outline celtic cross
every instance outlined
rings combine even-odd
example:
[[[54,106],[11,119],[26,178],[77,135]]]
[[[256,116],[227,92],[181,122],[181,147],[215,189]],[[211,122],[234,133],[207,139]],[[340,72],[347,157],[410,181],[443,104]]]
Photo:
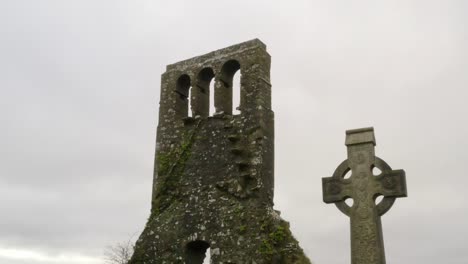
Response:
[[[335,171],[332,177],[322,178],[323,196],[324,203],[334,203],[342,213],[350,217],[351,233],[351,252],[352,264],[385,264],[385,256],[382,229],[380,217],[390,209],[397,197],[407,197],[405,173],[403,170],[394,170],[383,160],[375,156],[374,148],[376,144],[373,127],[346,131],[346,142],[348,159],[342,162]],[[349,198],[353,198],[353,206],[348,206],[344,201]],[[373,170],[376,166],[382,172],[378,175],[374,175]],[[376,204],[375,200],[379,195],[384,197],[380,203]],[[344,177],[351,171],[351,175],[348,179]]]

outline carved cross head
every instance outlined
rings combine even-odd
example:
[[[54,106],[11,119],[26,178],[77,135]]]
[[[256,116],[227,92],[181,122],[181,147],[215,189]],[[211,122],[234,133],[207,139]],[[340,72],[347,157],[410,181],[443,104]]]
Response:
[[[376,144],[373,127],[346,131],[346,142],[348,158],[339,165],[331,177],[322,178],[323,197],[324,203],[335,203],[338,208],[345,214],[349,216],[356,215],[363,217],[368,217],[372,210],[380,216],[386,213],[391,207],[397,197],[407,197],[405,173],[403,170],[392,170],[390,166],[383,160],[375,156],[375,146]],[[353,206],[348,206],[344,201],[349,198],[353,198]],[[376,205],[374,200],[379,196],[384,196],[383,200]],[[382,173],[374,175],[373,170],[376,166]],[[345,177],[351,170],[351,177]]]

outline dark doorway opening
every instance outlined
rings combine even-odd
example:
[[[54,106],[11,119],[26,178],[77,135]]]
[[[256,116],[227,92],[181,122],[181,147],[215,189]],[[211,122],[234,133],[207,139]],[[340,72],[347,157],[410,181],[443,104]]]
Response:
[[[209,263],[210,259],[210,253],[209,249],[210,245],[209,243],[205,241],[197,240],[198,241],[189,242],[186,247],[186,254],[185,263],[188,264],[202,264]]]

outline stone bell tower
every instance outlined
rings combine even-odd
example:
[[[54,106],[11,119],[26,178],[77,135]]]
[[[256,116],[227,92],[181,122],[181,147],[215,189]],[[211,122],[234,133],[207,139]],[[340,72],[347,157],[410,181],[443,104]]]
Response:
[[[310,264],[310,262],[290,232],[288,223],[280,218],[279,213],[273,209],[274,179],[274,115],[271,108],[270,58],[265,46],[259,39],[255,39],[170,65],[162,76],[159,118],[157,132],[156,153],[151,214],[144,230],[137,242],[130,264],[173,263],[202,264],[208,253],[212,263],[258,264],[285,263]],[[233,114],[233,75],[240,70],[241,74],[239,114]],[[209,116],[210,93],[214,93],[215,114]],[[210,84],[213,80],[215,88],[210,91]]]

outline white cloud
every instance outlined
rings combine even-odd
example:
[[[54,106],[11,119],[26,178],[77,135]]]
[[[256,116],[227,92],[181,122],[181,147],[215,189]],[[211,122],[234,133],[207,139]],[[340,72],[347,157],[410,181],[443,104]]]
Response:
[[[37,264],[43,263],[66,264],[101,264],[104,262],[99,258],[72,254],[48,255],[42,252],[28,250],[26,249],[18,249],[0,248],[0,263],[9,264],[26,263]]]

